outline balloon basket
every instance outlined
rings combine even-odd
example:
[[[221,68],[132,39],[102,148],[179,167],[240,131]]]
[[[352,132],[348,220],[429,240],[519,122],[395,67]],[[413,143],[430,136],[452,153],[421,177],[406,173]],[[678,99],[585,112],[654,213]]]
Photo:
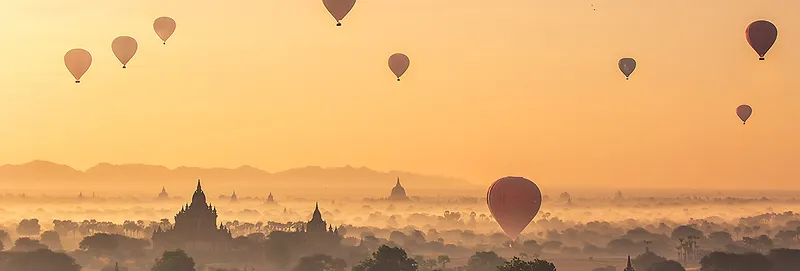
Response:
[[[336,26],[339,27],[341,27],[343,25],[339,22],[337,22]]]
[[[627,78],[626,76],[626,80],[629,80],[628,76]]]
[[[122,68],[126,68],[125,64]]]
[[[760,57],[760,58],[758,59],[762,61],[766,59],[764,57]]]
[[[400,80],[398,77],[397,81],[399,82]]]
[[[75,83],[80,83],[80,81],[78,80],[76,80]]]

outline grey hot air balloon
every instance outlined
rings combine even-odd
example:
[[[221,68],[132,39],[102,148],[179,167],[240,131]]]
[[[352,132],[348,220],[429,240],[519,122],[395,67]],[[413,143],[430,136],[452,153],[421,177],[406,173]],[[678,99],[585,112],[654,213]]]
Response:
[[[621,72],[625,75],[627,81],[629,78],[633,71],[635,70],[636,66],[636,61],[632,58],[623,58],[619,60],[618,65]]]
[[[134,38],[126,36],[121,36],[113,40],[112,45],[112,50],[115,55],[118,59],[123,65],[123,68],[126,68],[127,63],[130,61],[135,54],[138,48],[138,43]]]
[[[80,83],[81,78],[88,70],[91,65],[92,61],[92,57],[90,53],[83,49],[77,48],[68,51],[64,57],[64,61],[67,68],[72,75],[75,79],[75,83]]]
[[[390,69],[394,74],[397,77],[397,81],[400,81],[400,77],[406,72],[409,67],[410,63],[410,59],[404,54],[400,53],[395,53],[389,57],[388,64]]]
[[[357,0],[323,0],[323,4],[336,21],[336,26],[341,26],[341,22],[347,14],[351,11],[355,4]]]

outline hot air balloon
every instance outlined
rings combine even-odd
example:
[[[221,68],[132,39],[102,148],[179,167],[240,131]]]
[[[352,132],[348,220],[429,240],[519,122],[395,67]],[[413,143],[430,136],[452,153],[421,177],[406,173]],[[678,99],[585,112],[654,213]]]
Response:
[[[764,57],[776,41],[778,32],[776,26],[770,22],[765,20],[759,20],[752,23],[747,27],[745,32],[747,41],[752,48],[756,51],[759,56],[759,60],[765,60]]]
[[[67,68],[76,80],[75,83],[80,83],[81,78],[88,70],[91,65],[92,61],[92,57],[90,53],[83,49],[76,48],[68,51],[64,57],[64,61]]]
[[[743,121],[743,124],[746,124],[747,119],[748,120],[752,113],[752,108],[748,105],[744,104],[737,107],[736,112],[737,116]]]
[[[120,36],[113,40],[112,45],[112,50],[115,55],[118,59],[123,65],[123,68],[126,68],[126,64],[130,61],[135,54],[138,48],[138,44],[134,38],[127,36]]]
[[[625,75],[627,81],[628,79],[629,81],[629,77],[635,69],[636,67],[636,61],[632,58],[623,58],[619,60],[618,65],[621,72]]]
[[[536,184],[527,179],[520,177],[513,177],[509,176],[497,180],[490,186],[487,192],[487,203],[492,215],[509,238],[513,240],[517,239],[519,235],[527,226],[537,214],[541,206],[542,200],[541,192]]]
[[[410,64],[410,60],[405,54],[399,53],[395,53],[389,57],[388,64],[391,70],[396,76],[398,81],[400,81],[400,77],[406,72]]]
[[[335,19],[337,22],[336,26],[341,26],[341,22],[344,18],[351,10],[354,7],[356,0],[323,0],[324,5],[329,12]]]
[[[159,17],[154,22],[154,29],[157,34],[162,40],[164,45],[169,37],[170,38],[176,29],[176,22],[172,18],[168,17]]]

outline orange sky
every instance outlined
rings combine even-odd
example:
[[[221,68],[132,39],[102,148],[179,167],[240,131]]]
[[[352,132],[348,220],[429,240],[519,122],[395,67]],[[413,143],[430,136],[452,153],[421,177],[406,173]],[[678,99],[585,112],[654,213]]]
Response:
[[[727,188],[798,188],[800,93],[797,72],[800,54],[794,53],[800,44],[800,2],[781,0],[751,2],[719,0],[697,1],[585,0],[571,1],[487,0],[437,1],[359,1],[338,29],[320,1],[209,1],[4,0],[0,13],[0,86],[0,163],[21,163],[36,159],[50,160],[83,169],[99,162],[234,167],[245,164],[272,171],[308,165],[333,166],[351,165],[462,177],[483,185],[505,175],[525,176],[542,185],[554,187]],[[761,62],[743,38],[748,23],[761,18],[773,21],[779,28],[778,42]],[[95,61],[78,86],[63,65],[64,52],[77,46],[91,52]],[[122,34],[137,38],[140,49],[124,71],[110,50],[111,41]],[[164,47],[151,27],[154,18],[171,15],[177,22],[177,31]],[[395,51],[408,54],[412,65],[400,83],[395,81],[385,62]],[[639,66],[627,83],[615,65],[620,57],[635,57]],[[749,103],[755,111],[747,125],[742,127],[733,110],[741,103]]]

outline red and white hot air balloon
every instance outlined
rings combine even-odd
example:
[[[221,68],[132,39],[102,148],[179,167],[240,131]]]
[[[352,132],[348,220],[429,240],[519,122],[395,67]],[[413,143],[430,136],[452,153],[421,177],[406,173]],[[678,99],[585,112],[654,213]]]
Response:
[[[507,236],[512,240],[516,240],[520,234],[534,218],[540,209],[542,202],[542,195],[540,190],[536,184],[529,180],[522,177],[512,177],[510,176],[499,179],[492,184],[487,191],[487,203],[491,213]]]

